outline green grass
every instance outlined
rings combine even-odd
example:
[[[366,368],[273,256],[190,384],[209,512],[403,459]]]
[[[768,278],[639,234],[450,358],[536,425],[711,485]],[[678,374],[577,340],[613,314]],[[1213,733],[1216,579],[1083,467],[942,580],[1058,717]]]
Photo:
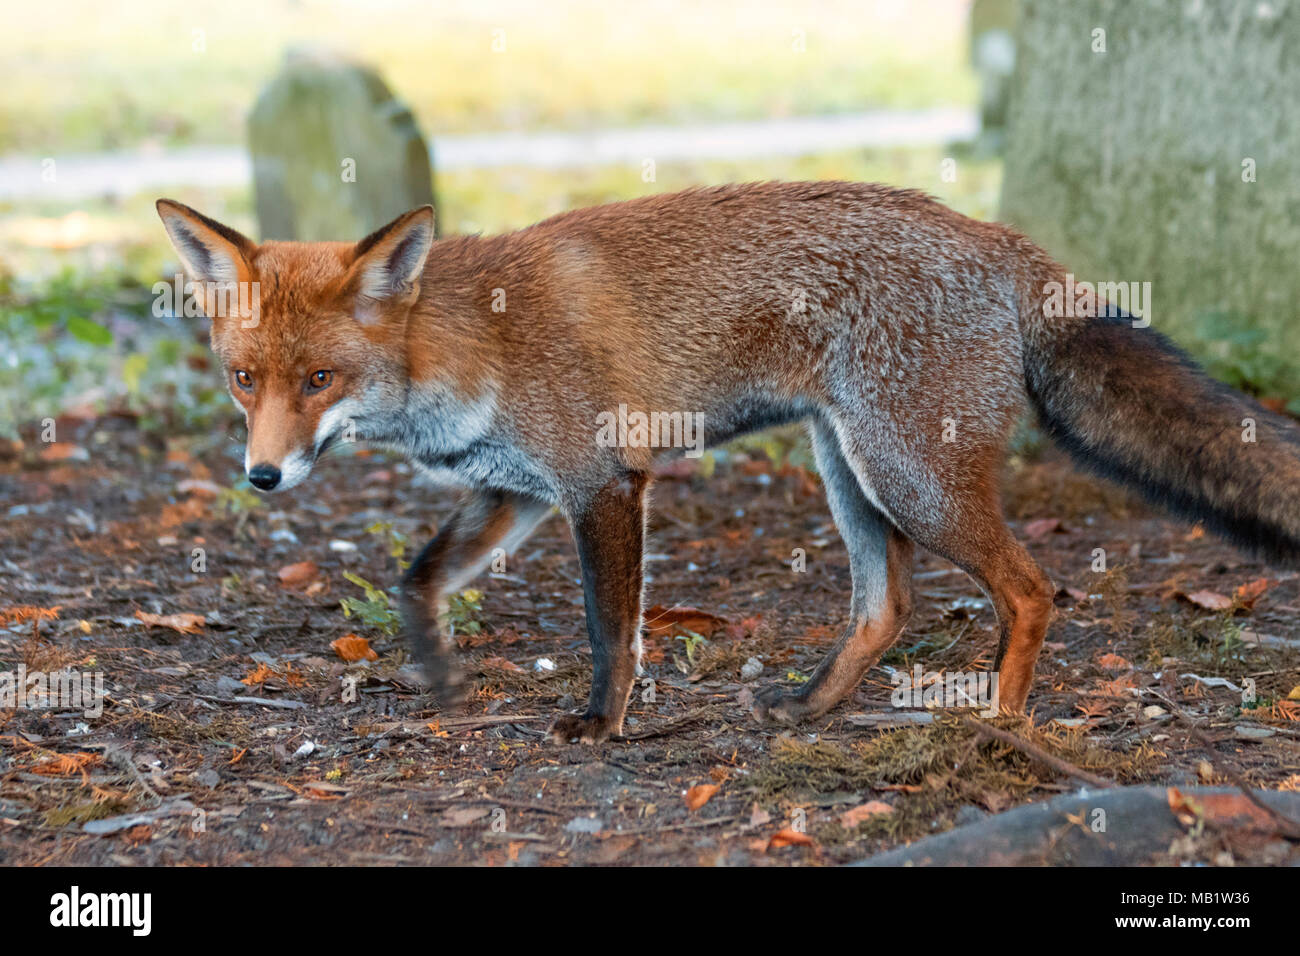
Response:
[[[191,0],[183,5],[144,0],[107,7],[95,0],[56,0],[35,4],[9,4],[0,41],[7,82],[0,96],[0,150],[53,155],[68,151],[126,148],[143,143],[242,143],[245,117],[259,90],[278,68],[286,48],[297,45],[333,48],[379,67],[396,92],[412,106],[425,133],[763,117],[884,107],[911,108],[974,103],[976,82],[967,64],[965,3],[960,0],[825,0],[814,5],[788,2],[749,3],[655,0],[628,5],[586,0],[540,4],[527,0],[393,0],[372,4],[344,1]],[[504,30],[504,51],[492,50],[496,30]]]

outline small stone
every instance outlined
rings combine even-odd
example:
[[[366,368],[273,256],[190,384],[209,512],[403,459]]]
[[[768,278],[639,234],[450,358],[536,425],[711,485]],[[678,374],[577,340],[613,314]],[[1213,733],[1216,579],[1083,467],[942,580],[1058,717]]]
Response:
[[[763,664],[759,658],[751,656],[745,662],[741,669],[740,674],[742,679],[748,681],[753,680],[760,676],[763,670]]]
[[[1236,735],[1239,739],[1256,740],[1269,738],[1276,735],[1276,731],[1270,728],[1254,726],[1238,725],[1234,729]]]
[[[221,780],[220,776],[215,770],[210,769],[199,772],[195,776],[195,780],[201,785],[210,789],[214,789],[220,784]]]
[[[241,694],[247,691],[248,687],[238,680],[227,676],[220,676],[217,681],[217,690],[219,694]]]

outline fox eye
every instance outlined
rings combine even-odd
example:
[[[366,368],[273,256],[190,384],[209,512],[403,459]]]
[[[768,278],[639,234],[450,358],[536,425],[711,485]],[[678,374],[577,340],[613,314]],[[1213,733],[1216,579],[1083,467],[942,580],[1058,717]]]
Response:
[[[235,381],[241,389],[248,391],[252,389],[253,384],[253,380],[250,374],[246,370],[239,369],[234,372]]]
[[[332,370],[317,370],[310,375],[308,381],[309,388],[315,390],[319,390],[328,386],[332,381]]]

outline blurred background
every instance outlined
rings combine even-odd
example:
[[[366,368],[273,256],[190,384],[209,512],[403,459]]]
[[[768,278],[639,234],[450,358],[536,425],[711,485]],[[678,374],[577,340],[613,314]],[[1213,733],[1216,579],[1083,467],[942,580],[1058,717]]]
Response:
[[[152,205],[157,196],[174,197],[257,238],[354,239],[411,205],[435,199],[442,234],[516,229],[563,209],[703,184],[764,179],[866,179],[925,190],[970,216],[1012,221],[1088,281],[1152,282],[1147,318],[1195,352],[1219,376],[1279,407],[1300,413],[1297,251],[1300,245],[1300,5],[1282,0],[821,0],[817,2],[452,2],[448,0],[292,0],[105,4],[85,0],[7,1],[0,50],[6,80],[0,98],[0,435],[11,439],[44,415],[124,413],[163,429],[193,430],[234,414],[208,363],[203,329],[195,319],[153,314],[154,284],[178,270]]]

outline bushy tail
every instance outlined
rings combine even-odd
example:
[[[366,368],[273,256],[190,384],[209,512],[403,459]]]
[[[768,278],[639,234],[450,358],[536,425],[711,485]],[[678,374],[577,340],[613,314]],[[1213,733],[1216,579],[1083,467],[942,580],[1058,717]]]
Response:
[[[1268,411],[1248,397],[1208,377],[1188,356],[1152,328],[1135,328],[1132,315],[1104,306],[1092,317],[1056,317],[1045,309],[1050,283],[1066,281],[1062,269],[1044,257],[1022,278],[1020,316],[1026,384],[1046,431],[1082,465],[1141,493],[1146,499],[1189,521],[1198,522],[1243,549],[1276,564],[1300,565],[1300,430],[1293,421]]]

